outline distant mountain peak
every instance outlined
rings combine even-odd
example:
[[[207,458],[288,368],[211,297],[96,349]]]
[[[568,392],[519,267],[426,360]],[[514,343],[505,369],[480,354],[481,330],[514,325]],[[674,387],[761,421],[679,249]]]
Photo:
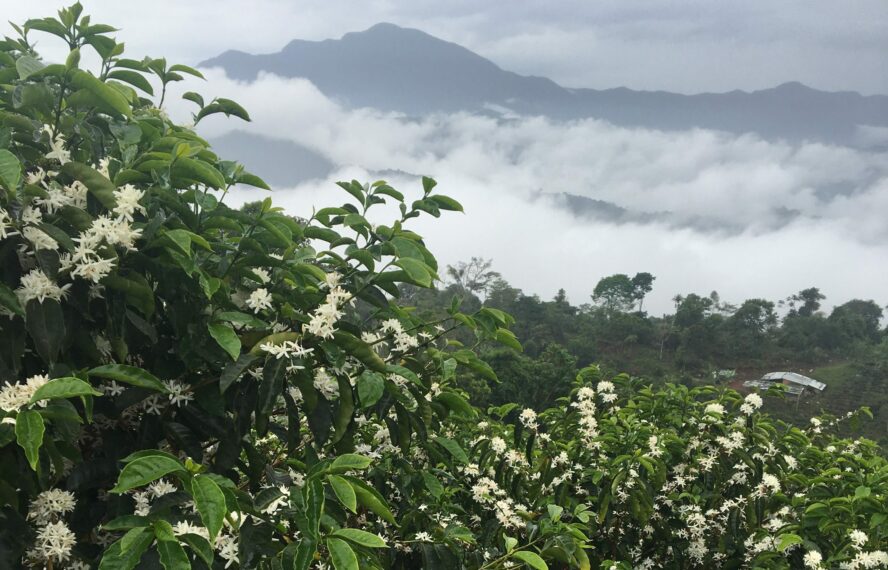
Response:
[[[770,139],[809,140],[848,145],[858,144],[858,126],[888,127],[888,96],[863,96],[851,92],[827,93],[791,80],[773,88],[750,92],[742,91],[685,95],[660,91],[638,91],[622,87],[601,90],[565,88],[546,78],[524,76],[501,69],[495,63],[459,45],[413,29],[382,21],[363,31],[350,32],[337,39],[318,41],[294,40],[278,53],[253,55],[232,50],[200,63],[200,67],[221,67],[234,79],[253,81],[261,70],[286,77],[306,77],[328,96],[349,107],[369,107],[411,115],[463,111],[488,114],[492,108],[521,115],[544,115],[554,119],[598,118],[618,125],[666,130],[702,128],[740,133],[753,132]]]

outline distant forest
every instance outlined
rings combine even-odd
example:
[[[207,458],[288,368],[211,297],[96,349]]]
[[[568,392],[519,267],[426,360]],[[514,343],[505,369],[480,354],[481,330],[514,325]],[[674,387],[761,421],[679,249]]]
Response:
[[[675,312],[657,318],[644,311],[644,301],[655,285],[656,277],[648,273],[610,275],[601,279],[590,293],[589,302],[578,305],[569,303],[563,289],[550,301],[514,288],[493,269],[491,260],[474,258],[448,267],[444,284],[435,291],[403,285],[403,298],[428,317],[443,316],[456,298],[466,312],[484,305],[505,311],[516,318],[513,330],[523,346],[522,352],[499,346],[482,347],[482,355],[501,380],[495,384],[481,378],[467,379],[464,386],[478,405],[499,405],[510,401],[540,408],[550,406],[566,392],[578,369],[595,362],[613,372],[626,372],[656,383],[668,381],[692,385],[730,382],[733,388],[768,371],[783,370],[795,371],[825,382],[828,387],[822,394],[786,398],[790,404],[771,398],[767,406],[784,419],[797,422],[822,410],[838,415],[864,405],[870,407],[875,419],[859,427],[864,435],[883,442],[888,438],[888,330],[880,327],[884,309],[872,300],[853,299],[828,311],[821,310],[826,297],[814,286],[781,300],[749,299],[737,305],[723,301],[715,290],[709,294],[685,293],[674,296]],[[471,344],[470,337],[455,340]]]

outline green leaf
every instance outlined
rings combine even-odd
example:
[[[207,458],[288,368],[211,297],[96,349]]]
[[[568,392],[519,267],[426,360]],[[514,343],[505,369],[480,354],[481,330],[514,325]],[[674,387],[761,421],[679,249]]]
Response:
[[[25,410],[18,413],[15,425],[15,432],[17,443],[24,451],[27,459],[32,469],[36,470],[39,458],[39,450],[43,443],[45,428],[44,422],[42,416],[36,411]]]
[[[149,81],[142,74],[135,71],[122,69],[124,70],[114,70],[108,74],[108,79],[117,79],[139,88],[150,95],[153,95],[153,89]]]
[[[19,75],[19,79],[25,80],[30,76],[45,67],[43,63],[34,57],[29,55],[23,55],[17,59],[15,65]]]
[[[13,153],[6,149],[0,149],[0,183],[8,190],[12,192],[17,188],[21,178],[21,173],[22,167],[20,161]]]
[[[205,538],[199,535],[191,533],[187,533],[179,536],[180,540],[188,545],[195,554],[199,557],[211,568],[214,556],[213,548],[211,545]]]
[[[463,449],[453,440],[440,436],[435,436],[434,441],[443,447],[458,461],[462,463],[468,463],[469,461],[468,457]]]
[[[0,282],[0,306],[5,308],[22,317],[25,317],[25,312],[19,302],[18,298],[12,290],[4,284]]]
[[[102,525],[102,529],[109,531],[119,531],[128,530],[136,528],[147,527],[150,523],[150,519],[144,516],[128,515],[122,515]]]
[[[117,206],[116,200],[113,195],[114,191],[117,189],[113,182],[97,171],[88,165],[73,161],[67,163],[61,167],[61,172],[68,175],[84,184],[92,195],[106,208],[111,210]]]
[[[351,484],[356,496],[358,503],[372,512],[390,524],[397,526],[395,519],[382,496],[376,490],[360,480],[346,475],[345,479]]]
[[[128,304],[134,307],[145,316],[149,317],[153,315],[155,309],[154,292],[147,280],[141,274],[131,271],[124,275],[120,273],[115,273],[107,276],[102,280],[102,284],[109,288],[123,293]]]
[[[548,567],[544,560],[538,555],[530,551],[523,550],[521,551],[517,551],[512,554],[512,557],[523,562],[535,570],[548,570]]]
[[[858,486],[855,490],[855,498],[866,498],[870,496],[872,491],[870,487],[864,486]]]
[[[208,328],[210,334],[221,348],[227,352],[232,359],[236,361],[240,355],[241,349],[241,342],[238,336],[230,325],[222,323],[209,323]]]
[[[331,536],[344,539],[367,548],[384,548],[387,546],[385,541],[377,535],[362,530],[350,528],[343,528],[333,532]]]
[[[434,195],[429,198],[437,204],[439,208],[443,210],[455,211],[464,212],[462,205],[457,201],[447,196],[441,195]]]
[[[32,298],[26,305],[26,327],[40,356],[48,363],[54,363],[62,347],[66,331],[64,315],[60,303],[52,299],[47,299],[42,302]]]
[[[207,116],[212,114],[223,113],[227,116],[233,115],[248,122],[252,119],[244,108],[232,100],[222,98],[218,98],[214,101],[202,108],[195,118],[195,125]]]
[[[368,408],[374,405],[380,398],[384,392],[385,384],[383,377],[379,374],[365,369],[357,379],[357,391],[360,402],[362,408]]]
[[[191,566],[190,562],[184,550],[173,533],[171,525],[166,520],[159,520],[155,522],[155,535],[157,539],[157,549],[161,563],[165,570],[190,570]]]
[[[469,418],[475,417],[475,409],[461,396],[454,392],[443,392],[434,399],[442,403],[455,414]]]
[[[222,527],[225,516],[227,512],[225,496],[220,487],[209,477],[202,475],[196,475],[193,480],[191,488],[194,501],[203,523],[209,533],[211,542],[215,540]]]
[[[421,261],[411,258],[400,258],[394,264],[401,267],[415,284],[425,287],[431,287],[432,283],[432,275],[427,265]]]
[[[328,470],[329,473],[343,473],[349,471],[360,471],[366,469],[372,464],[373,460],[371,458],[358,454],[348,453],[336,457]]]
[[[237,380],[241,377],[243,373],[251,364],[257,360],[257,357],[251,354],[242,354],[236,362],[228,364],[220,376],[219,389],[222,394]]]
[[[51,380],[36,390],[28,403],[32,404],[38,401],[50,399],[62,399],[83,396],[102,396],[103,393],[94,389],[90,384],[76,377],[63,377]]]
[[[434,498],[438,499],[444,494],[444,488],[439,479],[429,472],[423,472],[422,475],[424,483],[426,487]]]
[[[328,538],[326,542],[335,570],[359,570],[357,557],[354,551],[345,541],[335,538]]]
[[[133,570],[139,562],[143,554],[154,539],[154,534],[147,528],[137,528],[129,531],[119,540],[111,545],[103,554],[102,559],[99,565],[99,570]]]
[[[168,68],[168,71],[173,72],[180,72],[192,75],[201,79],[205,79],[201,72],[191,67],[181,64],[174,64]]]
[[[345,478],[332,474],[327,476],[327,479],[339,501],[347,508],[356,514],[357,506],[356,494],[350,483]]]
[[[148,372],[140,368],[121,364],[109,364],[94,368],[88,371],[88,375],[102,377],[135,386],[149,389],[164,393],[168,392],[166,386],[158,379]]]
[[[120,115],[126,117],[131,117],[132,113],[130,104],[126,97],[114,88],[98,79],[89,72],[81,70],[74,70],[72,73],[72,83],[76,88],[86,90]]]
[[[189,185],[194,182],[201,183],[215,189],[223,189],[226,185],[225,180],[222,174],[212,166],[202,161],[186,157],[179,157],[173,165],[172,170],[173,177],[184,179]]]
[[[369,344],[351,334],[344,331],[338,331],[334,332],[334,342],[346,350],[368,368],[377,372],[386,372],[386,364],[372,348]]]
[[[777,547],[778,551],[782,552],[791,546],[794,545],[803,543],[804,541],[801,537],[795,534],[790,533],[786,533],[778,536],[777,541]]]
[[[185,471],[184,464],[166,455],[157,454],[155,455],[146,455],[138,458],[127,464],[121,471],[116,485],[111,492],[120,494],[134,488],[146,485],[170,473]]]

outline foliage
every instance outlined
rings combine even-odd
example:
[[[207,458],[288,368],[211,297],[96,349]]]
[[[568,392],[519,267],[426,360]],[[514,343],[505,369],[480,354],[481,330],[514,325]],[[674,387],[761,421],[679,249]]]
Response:
[[[568,385],[571,356],[556,347],[547,348],[537,374],[560,362],[553,379],[571,391],[543,412],[510,404],[483,411],[472,406],[457,385],[469,375],[496,382],[494,371],[473,349],[495,343],[520,351],[508,314],[489,306],[463,313],[458,299],[433,321],[398,303],[402,287],[430,288],[438,278],[437,261],[407,224],[414,217],[462,210],[457,201],[435,192],[435,181],[423,177],[421,197],[411,202],[386,183],[341,182],[349,202],[317,211],[304,220],[287,216],[268,199],[237,211],[224,203],[235,184],[266,188],[264,181],[219,156],[191,129],[173,124],[160,109],[169,84],[200,72],[159,59],[126,60],[110,26],[92,23],[77,3],[54,17],[30,21],[0,44],[0,359],[0,540],[0,567],[135,569],[473,568],[628,567],[793,567],[820,557],[811,569],[886,557],[876,550],[888,534],[888,466],[872,442],[837,439],[826,419],[802,432],[757,412],[762,400],[726,391],[669,385],[657,392],[624,374],[607,381],[596,367],[586,368]],[[65,64],[42,63],[29,41],[33,30],[61,37],[72,50]],[[192,91],[183,96],[198,106],[194,121],[219,112],[249,121],[248,112],[229,99],[209,101]],[[370,223],[380,204],[395,205],[400,216],[389,224]],[[80,49],[96,50],[101,61],[97,75],[80,67]]]

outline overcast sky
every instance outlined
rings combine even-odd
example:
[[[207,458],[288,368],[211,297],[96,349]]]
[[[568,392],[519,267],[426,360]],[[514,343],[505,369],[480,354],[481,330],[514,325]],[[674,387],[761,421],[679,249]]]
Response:
[[[888,92],[888,1],[884,0],[658,0],[555,0],[531,2],[519,0],[344,0],[155,0],[148,4],[117,0],[87,0],[82,3],[95,20],[119,26],[132,56],[148,54],[192,64],[231,48],[251,52],[275,52],[292,39],[324,39],[367,28],[381,20],[416,28],[475,50],[506,69],[520,73],[547,76],[569,87],[661,89],[685,93],[760,89],[795,80],[826,90],[855,90],[867,94]],[[51,13],[63,4],[54,0],[2,1],[4,19],[18,21]]]

